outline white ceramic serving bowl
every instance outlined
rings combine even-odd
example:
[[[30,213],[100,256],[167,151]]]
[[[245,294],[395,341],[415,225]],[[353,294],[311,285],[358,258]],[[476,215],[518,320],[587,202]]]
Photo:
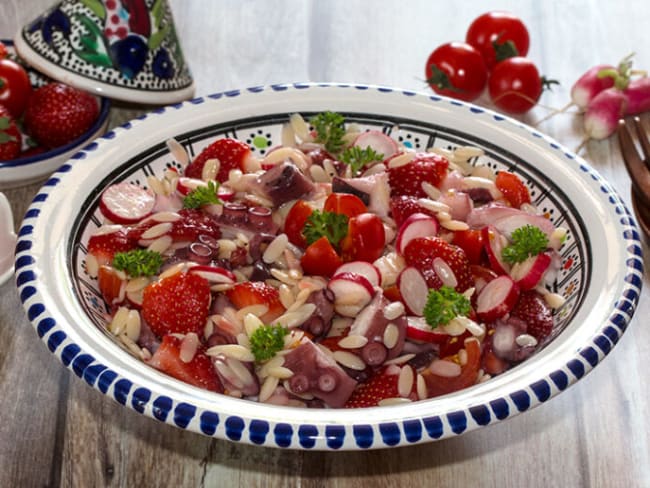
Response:
[[[294,84],[225,92],[162,109],[110,132],[74,157],[79,161],[64,165],[39,192],[22,225],[17,248],[16,279],[26,311],[41,339],[65,365],[95,388],[129,408],[172,425],[210,436],[266,446],[325,450],[378,448],[431,441],[449,437],[511,417],[552,398],[591,371],[619,340],[635,310],[642,282],[643,262],[636,224],[617,194],[587,163],[544,135],[516,121],[472,105],[435,96],[383,87],[356,85]],[[84,272],[85,242],[99,224],[97,206],[101,189],[120,179],[146,185],[146,175],[175,164],[164,142],[174,137],[194,155],[215,138],[226,135],[247,141],[258,154],[279,141],[281,124],[295,111],[307,116],[325,110],[335,110],[364,127],[379,127],[409,147],[472,145],[485,149],[482,161],[498,169],[505,168],[520,174],[529,185],[534,202],[557,224],[570,229],[561,251],[563,262],[554,291],[565,296],[567,305],[559,311],[553,340],[528,360],[500,376],[457,393],[409,404],[362,409],[306,409],[265,405],[203,391],[173,379],[143,364],[112,340],[102,327],[106,311],[93,282]]]
[[[111,104],[108,98],[98,98],[99,104],[99,116],[93,125],[82,135],[65,145],[42,153],[7,161],[0,161],[0,190],[21,186],[36,182],[43,181],[74,154],[98,136],[104,133],[108,126],[110,108]],[[27,69],[34,88],[50,81],[40,73],[32,69]],[[13,41],[2,40],[10,52],[13,52]]]

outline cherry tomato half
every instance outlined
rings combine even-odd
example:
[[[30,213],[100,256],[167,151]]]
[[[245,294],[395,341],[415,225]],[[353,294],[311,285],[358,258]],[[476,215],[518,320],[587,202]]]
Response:
[[[312,207],[303,200],[297,200],[289,211],[285,220],[284,231],[290,242],[302,248],[306,247],[307,243],[302,231],[307,220],[313,211]]]
[[[385,232],[383,223],[377,215],[370,213],[363,213],[349,219],[348,225],[348,235],[340,242],[341,255],[344,261],[362,260],[371,263],[381,256],[385,245]]]
[[[454,232],[452,243],[463,249],[469,260],[470,264],[482,264],[485,250],[484,247],[483,235],[480,229],[468,229],[466,230],[459,230]]]
[[[307,247],[304,254],[301,259],[301,266],[306,274],[325,276],[332,276],[337,269],[343,264],[343,262],[329,241],[326,237],[322,237],[317,240]]]
[[[363,201],[358,197],[356,195],[344,193],[331,193],[325,201],[323,210],[345,215],[349,218],[351,218],[362,213],[369,212]]]
[[[529,33],[521,19],[509,12],[494,11],[483,14],[474,20],[470,25],[466,34],[466,42],[478,50],[483,57],[487,67],[490,71],[498,62],[513,56],[524,56],[528,53],[529,45]]]
[[[24,68],[17,63],[9,59],[0,59],[0,104],[6,107],[14,118],[17,119],[23,114],[32,90],[31,84],[28,76]]]
[[[468,44],[460,42],[452,42],[441,45],[431,53],[426,63],[425,70],[427,82],[436,93],[467,101],[473,100],[480,96],[486,86],[488,71],[481,55],[478,51]]]
[[[530,59],[518,56],[506,59],[495,66],[488,81],[489,93],[494,104],[503,111],[514,114],[521,114],[526,112],[536,105],[541,95],[543,88],[542,79],[536,66]]]

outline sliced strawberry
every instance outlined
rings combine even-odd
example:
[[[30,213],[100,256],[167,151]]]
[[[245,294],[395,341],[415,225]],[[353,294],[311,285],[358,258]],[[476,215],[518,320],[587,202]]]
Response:
[[[165,335],[159,347],[148,362],[149,365],[175,378],[195,386],[212,391],[223,393],[224,389],[219,379],[214,366],[210,357],[206,355],[201,345],[190,361],[186,362],[181,359],[180,355],[182,339],[172,335]]]
[[[520,295],[519,300],[513,309],[511,315],[520,319],[527,323],[527,333],[533,336],[538,340],[542,340],[550,335],[553,329],[554,322],[552,312],[541,294],[532,290],[530,291],[523,291]]]
[[[400,394],[398,390],[399,375],[400,369],[397,368],[386,367],[380,370],[365,383],[360,384],[355,390],[345,404],[345,408],[362,408],[378,406],[381,401],[390,398],[399,398]],[[415,385],[415,380],[409,397],[416,398],[414,393]],[[405,367],[410,368],[407,364]],[[415,371],[413,376],[415,377]]]
[[[251,281],[236,284],[235,286],[226,292],[227,296],[237,309],[241,309],[248,306],[261,304],[268,306],[268,311],[259,318],[265,323],[270,324],[275,319],[284,313],[285,310],[280,301],[278,289],[261,281]]]
[[[121,227],[112,232],[99,234],[91,237],[88,243],[88,252],[94,256],[97,260],[99,265],[111,264],[114,256],[118,252],[124,252],[137,248],[137,242],[130,234],[126,228]]]
[[[143,290],[142,315],[154,333],[160,337],[170,333],[178,333],[201,332],[205,325],[209,310],[211,298],[210,286],[208,281],[197,274],[178,273],[150,284]]]
[[[444,284],[451,284],[455,279],[456,283],[454,287],[457,291],[461,292],[473,286],[473,279],[468,258],[463,250],[459,247],[449,243],[440,237],[419,237],[409,242],[404,251],[404,257],[407,264],[418,268],[425,278],[428,287],[438,289]],[[440,271],[452,271],[453,277],[441,278]]]
[[[203,169],[207,160],[212,159],[218,159],[220,163],[219,170],[216,179],[221,182],[228,181],[229,172],[233,169],[237,169],[244,170],[244,162],[251,152],[250,147],[244,143],[235,139],[229,138],[223,138],[217,140],[204,149],[185,169],[185,176],[192,178],[202,179]]]
[[[427,215],[435,217],[435,213],[424,208],[417,203],[418,198],[417,197],[406,195],[391,196],[390,203],[391,214],[396,223],[398,229],[404,221],[411,215],[415,213],[423,213]]]
[[[520,178],[516,175],[507,171],[500,171],[497,175],[495,181],[496,187],[500,190],[504,197],[510,204],[513,208],[520,208],[522,204],[531,202],[530,194],[528,189]]]
[[[20,154],[22,142],[22,135],[10,113],[4,106],[0,105],[0,161],[10,160],[17,158]]]
[[[106,303],[112,307],[121,303],[124,299],[124,294],[122,288],[126,280],[124,279],[123,275],[114,268],[106,265],[99,266],[97,278],[99,289]]]
[[[391,188],[391,195],[408,195],[416,197],[425,197],[426,193],[422,187],[422,182],[428,182],[437,188],[446,176],[449,165],[449,161],[444,157],[436,154],[428,153],[418,153],[413,160],[404,165],[392,168],[388,167],[389,180],[389,184]]]

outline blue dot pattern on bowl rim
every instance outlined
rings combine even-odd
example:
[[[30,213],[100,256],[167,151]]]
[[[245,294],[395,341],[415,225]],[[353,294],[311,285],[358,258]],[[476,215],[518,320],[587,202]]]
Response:
[[[461,434],[508,418],[531,409],[566,389],[593,369],[612,349],[626,329],[637,305],[642,284],[643,260],[639,235],[633,218],[614,190],[590,167],[560,145],[525,125],[475,106],[437,96],[426,96],[431,103],[451,104],[482,116],[489,115],[495,123],[513,123],[533,137],[548,140],[548,147],[599,184],[603,196],[619,218],[622,239],[627,253],[624,291],[603,325],[565,364],[527,386],[478,404],[440,414],[419,416],[396,421],[347,425],[312,423],[293,424],[214,411],[158,394],[125,378],[84,351],[68,337],[62,326],[48,312],[39,294],[35,260],[31,253],[33,227],[49,194],[71,168],[71,164],[97,149],[97,144],[78,153],[45,183],[26,213],[16,248],[16,281],[26,312],[38,335],[62,363],[90,385],[116,401],[138,412],[179,428],[234,441],[281,448],[331,450],[380,448],[433,441]],[[360,124],[369,127],[378,127],[410,147],[477,145],[485,150],[484,162],[498,168],[514,169],[529,184],[534,201],[551,220],[569,229],[569,238],[562,248],[563,268],[557,281],[558,291],[568,299],[558,318],[560,331],[570,321],[584,294],[589,280],[589,241],[584,238],[582,221],[569,210],[570,203],[562,200],[551,180],[524,162],[515,163],[514,158],[487,142],[431,124],[389,117],[384,120],[365,114],[345,114]],[[237,121],[235,125],[210,127],[198,133],[179,135],[179,140],[192,152],[197,152],[217,136],[228,135],[248,140],[253,149],[261,153],[277,138],[280,116]],[[69,272],[77,278],[75,292],[92,321],[101,326],[102,308],[95,285],[84,278],[83,247],[78,244],[83,232],[100,224],[94,213],[97,202],[96,195],[90,198],[91,208],[76,221],[77,237],[72,240],[74,257]],[[400,93],[408,97],[416,96],[414,92],[366,85],[297,83],[217,93],[187,102],[191,104],[271,91],[334,89],[374,90],[378,93]],[[174,163],[160,145],[146,152],[133,167],[126,163],[110,175],[115,180],[127,178],[142,184],[146,182],[145,175]],[[153,112],[160,113],[179,108],[185,103]],[[116,134],[110,131],[102,138],[111,140]],[[132,123],[127,123],[119,130],[129,130]]]

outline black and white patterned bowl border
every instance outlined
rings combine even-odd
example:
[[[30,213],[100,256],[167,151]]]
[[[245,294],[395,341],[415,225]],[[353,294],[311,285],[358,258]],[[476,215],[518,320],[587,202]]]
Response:
[[[260,445],[287,448],[333,450],[378,448],[432,441],[456,435],[514,416],[548,400],[586,375],[610,352],[625,330],[634,313],[642,287],[643,265],[642,249],[635,221],[615,191],[595,170],[559,144],[524,124],[463,102],[391,88],[362,85],[294,84],[252,88],[218,93],[154,111],[142,119],[180,108],[184,105],[271,91],[334,89],[374,90],[378,93],[400,93],[406,97],[426,97],[432,104],[451,104],[478,116],[489,116],[494,123],[512,124],[529,136],[547,143],[549,149],[597,183],[605,199],[619,220],[620,232],[627,253],[623,292],[606,320],[581,348],[549,374],[530,383],[524,388],[489,395],[489,400],[433,415],[428,414],[427,404],[436,399],[412,404],[413,412],[396,421],[373,423],[371,414],[349,424],[321,422],[294,424],[276,419],[225,413],[186,401],[179,401],[120,374],[85,351],[68,336],[64,327],[47,310],[40,292],[35,260],[31,253],[33,226],[50,194],[76,162],[81,162],[100,146],[95,142],[76,155],[45,183],[25,215],[16,249],[16,281],[25,310],[38,335],[62,363],[90,385],[125,406],[166,423],[210,436]],[[474,136],[425,122],[359,113],[347,113],[345,118],[367,128],[379,128],[407,146],[420,150],[432,146],[454,147],[460,145],[473,145],[486,150],[480,160],[498,169],[507,169],[518,173],[529,186],[534,203],[556,224],[569,228],[568,238],[561,250],[563,265],[553,290],[568,299],[557,317],[558,326],[552,337],[558,336],[574,316],[590,284],[590,243],[580,216],[573,213],[571,205],[548,177],[506,151]],[[85,242],[100,223],[97,207],[100,190],[91,193],[75,223],[75,235],[70,241],[68,271],[76,297],[92,322],[103,332],[107,312],[94,281],[84,271]],[[287,120],[288,114],[252,117],[177,135],[177,139],[194,155],[216,137],[229,136],[245,140],[260,155],[277,141],[281,124]],[[97,188],[125,179],[146,186],[146,176],[175,165],[162,142],[116,168]],[[117,132],[131,130],[132,124],[128,123],[101,138],[111,140]]]

